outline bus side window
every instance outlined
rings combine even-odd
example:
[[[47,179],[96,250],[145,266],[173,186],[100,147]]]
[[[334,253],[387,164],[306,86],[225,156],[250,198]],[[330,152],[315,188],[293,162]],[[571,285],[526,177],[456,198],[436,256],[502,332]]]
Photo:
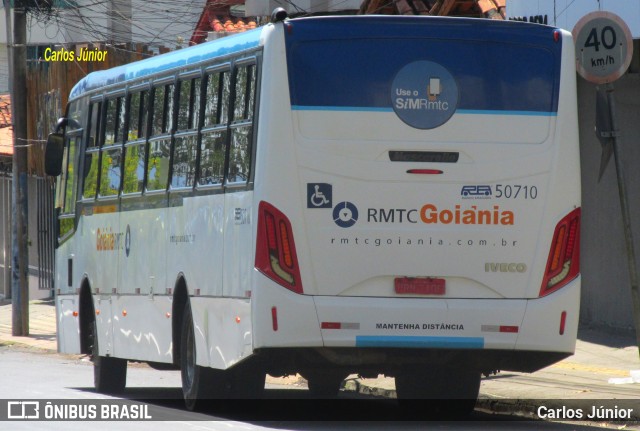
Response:
[[[177,131],[174,143],[174,148],[171,184],[172,188],[187,188],[193,187],[194,183],[196,168],[197,144],[197,117],[195,117],[199,107],[200,99],[195,97],[195,94],[199,94],[201,79],[197,78],[189,80],[184,80],[179,83],[179,97]]]
[[[119,193],[122,175],[121,160],[122,162],[122,143],[125,133],[124,127],[125,111],[125,97],[120,97],[107,100],[106,105],[105,131],[103,143],[101,149],[101,160],[99,196],[104,197],[116,196]]]
[[[84,168],[84,177],[82,199],[92,199],[96,196],[99,165],[99,130],[101,114],[101,102],[95,102],[90,105],[90,116],[87,147],[85,155]]]
[[[230,78],[228,70],[224,70],[207,75],[205,84],[204,121],[200,146],[201,153],[200,157],[199,176],[198,184],[202,186],[211,185],[220,185],[223,181],[226,146],[228,101],[230,93]]]
[[[236,72],[235,81],[235,94],[233,110],[233,117],[231,127],[231,140],[227,178],[228,183],[240,183],[248,181],[251,162],[251,147],[253,131],[253,125],[252,121],[255,102],[256,72],[256,68],[254,64],[239,67]]]
[[[129,109],[129,129],[127,141],[134,141],[145,137],[146,133],[147,108],[148,102],[148,97],[147,90],[135,93],[130,96]]]
[[[153,94],[152,122],[152,132],[149,141],[149,148],[148,163],[146,167],[147,183],[147,190],[152,191],[165,190],[167,186],[169,171],[171,138],[169,133],[172,131],[173,117],[174,93],[174,84],[169,84],[160,86],[154,87]]]
[[[124,194],[137,193],[141,193],[143,190],[145,153],[145,146],[144,142],[139,144],[131,145],[126,147],[126,151],[124,165],[123,192]]]
[[[64,203],[61,214],[71,214],[75,213],[76,194],[78,177],[76,171],[78,164],[77,165],[78,150],[81,140],[82,139],[78,136],[67,139],[65,151],[66,152],[64,162],[67,165],[65,169],[66,173],[64,193]]]
[[[179,104],[177,126],[177,130],[186,130],[190,129],[190,117],[192,110],[191,100],[192,92],[192,80],[184,80],[179,82],[178,90],[179,94]]]
[[[143,191],[144,178],[145,168],[144,169],[146,151],[144,138],[146,129],[147,103],[148,97],[146,91],[142,91],[131,94],[129,98],[128,120],[129,128],[127,139],[125,146],[125,154],[123,178],[123,194],[140,193]]]

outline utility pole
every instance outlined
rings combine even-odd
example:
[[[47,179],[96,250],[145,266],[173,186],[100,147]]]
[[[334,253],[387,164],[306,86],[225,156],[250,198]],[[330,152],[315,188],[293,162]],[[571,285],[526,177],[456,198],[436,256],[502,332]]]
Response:
[[[13,205],[12,248],[12,332],[13,336],[29,336],[29,317],[28,254],[28,218],[27,147],[27,132],[26,49],[26,12],[24,0],[15,0],[14,9],[13,43],[11,47],[11,99],[14,141],[13,164],[13,186],[12,201]]]
[[[11,73],[12,56],[11,49],[13,37],[12,26],[11,4],[10,0],[3,0],[3,5],[5,10],[6,26],[7,54],[9,69],[9,73]],[[11,268],[12,264],[6,246],[3,247],[4,253],[4,281],[5,299],[11,299],[12,294],[11,281]],[[12,227],[11,215],[2,221],[3,237],[6,245],[7,243],[7,238],[11,238]],[[0,208],[3,214],[9,214],[10,208],[3,208]],[[10,94],[11,92],[11,78],[8,82]],[[10,192],[8,186],[5,191],[6,193]],[[9,110],[12,110],[12,103],[10,103]],[[12,121],[13,123],[13,114],[11,114]],[[9,127],[13,127],[12,123]]]

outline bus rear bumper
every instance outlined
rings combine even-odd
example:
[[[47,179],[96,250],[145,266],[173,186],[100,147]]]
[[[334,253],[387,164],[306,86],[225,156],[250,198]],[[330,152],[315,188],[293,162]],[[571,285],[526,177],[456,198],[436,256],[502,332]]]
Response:
[[[546,297],[533,299],[437,299],[409,298],[395,299],[314,297],[324,346],[329,347],[363,347],[461,349],[480,349],[542,351],[574,353],[579,311],[580,279],[578,278],[562,289]]]
[[[539,352],[552,352],[567,355],[574,353],[579,313],[580,277],[561,289],[543,298],[527,299],[458,299],[335,297],[296,295],[273,285],[270,308],[257,312],[264,324],[255,327],[254,348],[276,348],[297,347],[411,349],[476,350],[487,350]]]

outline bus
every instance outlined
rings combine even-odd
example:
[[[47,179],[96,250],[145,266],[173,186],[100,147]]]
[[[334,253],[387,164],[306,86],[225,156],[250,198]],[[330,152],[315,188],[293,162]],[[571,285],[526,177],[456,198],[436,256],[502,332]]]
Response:
[[[544,25],[476,19],[417,16],[348,16],[288,18],[278,15],[271,23],[254,30],[90,74],[72,88],[65,114],[46,146],[47,172],[58,176],[56,217],[59,228],[55,278],[59,352],[92,355],[96,390],[109,393],[125,390],[127,362],[145,362],[158,369],[181,370],[183,395],[190,410],[207,404],[210,399],[260,396],[266,376],[303,375],[314,397],[335,397],[347,375],[394,377],[399,399],[467,400],[472,409],[483,376],[503,370],[533,372],[571,355],[575,347],[579,309],[580,175],[574,49],[570,32]]]

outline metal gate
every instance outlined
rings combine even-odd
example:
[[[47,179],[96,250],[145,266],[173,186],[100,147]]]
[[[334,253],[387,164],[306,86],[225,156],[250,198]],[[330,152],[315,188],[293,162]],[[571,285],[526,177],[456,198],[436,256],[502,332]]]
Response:
[[[54,211],[54,198],[55,182],[50,178],[44,178],[30,177],[29,182],[29,204],[30,214],[28,224],[28,237],[32,239],[32,245],[37,249],[37,260],[30,256],[29,274],[37,276],[38,284],[38,289],[43,290],[53,289],[54,273],[54,250],[55,246]],[[12,177],[0,175],[0,298],[11,298],[12,226],[11,220],[12,214]]]
[[[38,288],[42,290],[53,289],[54,285],[54,261],[55,240],[54,217],[54,204],[55,182],[52,178],[36,178],[37,232],[37,238],[38,264],[39,268],[38,275]]]

